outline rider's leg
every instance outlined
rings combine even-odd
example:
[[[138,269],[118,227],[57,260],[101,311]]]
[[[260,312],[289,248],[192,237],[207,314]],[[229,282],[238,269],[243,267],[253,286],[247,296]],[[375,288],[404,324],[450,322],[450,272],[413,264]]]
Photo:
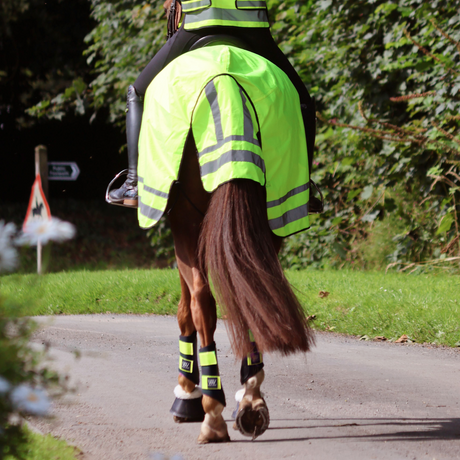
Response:
[[[138,149],[138,140],[142,117],[143,109],[143,99],[138,93],[133,85],[129,85],[127,96],[126,119],[126,132],[128,156],[128,174],[125,182],[120,188],[110,191],[109,196],[112,202],[126,204],[124,205],[136,206],[137,202],[137,171]]]
[[[124,184],[118,189],[112,190],[109,195],[113,202],[135,205],[137,201],[137,173],[138,151],[138,143],[143,111],[143,98],[150,83],[154,78],[168,63],[188,50],[193,43],[202,36],[191,31],[187,31],[182,27],[173,37],[169,39],[140,74],[133,85],[129,86],[127,95],[126,126],[128,157],[128,176]]]

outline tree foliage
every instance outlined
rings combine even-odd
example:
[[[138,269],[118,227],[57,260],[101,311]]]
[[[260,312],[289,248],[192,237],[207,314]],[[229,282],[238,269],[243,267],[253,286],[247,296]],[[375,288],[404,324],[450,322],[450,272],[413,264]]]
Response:
[[[392,232],[393,248],[387,256],[388,263],[417,262],[460,255],[458,241],[459,161],[458,138],[460,22],[457,1],[427,2],[420,0],[334,2],[325,0],[303,6],[293,1],[283,3],[274,28],[281,41],[281,47],[291,58],[318,101],[319,120],[316,167],[313,177],[322,185],[327,196],[327,212],[315,220],[312,230],[291,240],[284,254],[286,263],[303,265],[307,262],[318,265],[366,262],[360,249],[363,238],[372,243],[372,232],[384,221],[391,222],[387,230]]]
[[[49,0],[45,2],[37,0],[1,0],[0,5],[0,129],[20,129],[34,124],[37,120],[26,116],[24,110],[42,100],[49,99],[61,91],[65,90],[73,81],[86,74],[86,65],[81,56],[85,31],[91,30],[93,24],[89,16],[90,11],[87,0],[75,0],[68,2],[61,0]]]
[[[101,0],[91,0],[91,16],[97,25],[85,38],[87,47],[84,53],[87,64],[94,70],[83,77],[78,77],[62,92],[42,101],[29,110],[29,114],[40,117],[62,118],[66,112],[74,111],[80,114],[90,111],[94,117],[101,108],[109,108],[109,121],[122,125],[124,118],[126,91],[149,61],[165,42],[165,31],[164,10],[160,1],[149,2],[136,0],[105,1]]]
[[[284,264],[292,266],[340,266],[346,263],[371,267],[371,252],[382,252],[380,264],[393,263],[401,267],[405,264],[460,256],[458,220],[460,192],[459,154],[460,22],[458,1],[384,0],[306,1],[287,0],[281,3],[269,0],[273,35],[317,100],[318,108],[317,148],[313,178],[322,188],[326,197],[326,213],[314,218],[311,231],[288,239],[283,254]],[[87,37],[86,61],[93,67],[93,78],[89,81],[76,79],[73,85],[58,95],[32,108],[30,112],[39,116],[59,116],[73,108],[79,112],[109,107],[111,123],[123,122],[124,92],[164,41],[165,31],[161,2],[149,2],[138,0],[91,0],[93,18],[97,25]]]

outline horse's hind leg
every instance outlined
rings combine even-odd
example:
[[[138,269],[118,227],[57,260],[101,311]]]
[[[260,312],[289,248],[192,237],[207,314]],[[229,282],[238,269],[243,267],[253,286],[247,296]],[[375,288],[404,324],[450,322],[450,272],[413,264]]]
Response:
[[[203,421],[204,417],[204,413],[202,405],[202,394],[198,386],[199,382],[199,375],[197,355],[197,335],[191,313],[191,294],[186,282],[181,273],[179,271],[181,284],[181,298],[178,308],[177,316],[181,334],[179,338],[179,352],[180,350],[178,385],[174,391],[176,398],[170,411],[173,415],[174,419],[177,423],[188,422]]]
[[[174,238],[177,263],[181,274],[182,296],[178,313],[178,319],[182,336],[198,333],[201,345],[199,352],[202,375],[202,407],[205,413],[205,418],[201,426],[201,432],[198,439],[198,443],[221,442],[229,440],[227,426],[222,416],[225,403],[225,397],[223,392],[218,369],[214,335],[217,321],[216,304],[207,281],[202,275],[197,265],[197,250],[199,237],[204,214],[207,208],[210,196],[204,191],[201,181],[197,156],[194,144],[190,138],[185,149],[179,178],[183,192],[178,195],[176,200],[171,200],[175,205],[170,212],[169,217]],[[186,394],[191,390],[195,391],[195,381],[181,374],[179,378],[179,385]]]
[[[237,407],[233,414],[235,421],[233,429],[240,431],[243,435],[252,437],[254,439],[263,434],[268,427],[270,422],[269,411],[260,389],[265,377],[263,359],[262,355],[258,350],[252,334],[249,330],[250,339],[253,345],[253,352],[243,359],[241,367],[241,383],[244,387],[242,390],[238,391],[235,398],[237,402]],[[277,254],[281,247],[281,238],[272,235],[274,246]]]
[[[270,422],[269,413],[266,403],[262,395],[260,388],[265,376],[263,368],[263,359],[262,355],[258,350],[251,333],[250,334],[253,345],[253,352],[243,359],[241,369],[241,382],[245,387],[236,394],[237,408],[233,415],[235,419],[234,429],[239,430],[243,435],[252,437],[254,439],[263,434],[268,427]]]
[[[181,278],[181,283],[186,283],[183,287],[182,297],[178,312],[178,319],[181,332],[181,341],[185,333],[189,337],[195,335],[194,349],[196,350],[196,335],[195,328],[199,335],[201,346],[199,350],[199,356],[202,372],[202,410],[204,410],[204,420],[201,426],[201,432],[197,443],[222,442],[229,441],[227,426],[223,418],[222,413],[225,406],[225,397],[222,387],[217,360],[216,347],[214,340],[214,334],[217,321],[215,301],[211,293],[209,285],[196,267],[191,267],[186,265],[183,258],[177,257]],[[188,375],[183,375],[180,368],[179,386],[186,394],[181,397],[187,397],[187,393],[200,391],[195,386],[196,379],[191,380]],[[184,291],[189,293],[189,303],[185,301]],[[192,421],[188,420],[176,419],[176,421]],[[176,244],[176,253],[179,248]],[[175,397],[179,397],[177,391]],[[190,290],[185,290],[185,286]]]
[[[193,268],[194,287],[192,294],[191,310],[194,323],[199,333],[201,346],[199,353],[202,375],[203,409],[206,415],[201,427],[201,431],[197,441],[202,444],[213,442],[225,442],[230,440],[226,424],[223,418],[222,413],[226,403],[221,381],[217,359],[216,346],[214,339],[214,334],[217,322],[216,305],[208,284],[198,269]]]

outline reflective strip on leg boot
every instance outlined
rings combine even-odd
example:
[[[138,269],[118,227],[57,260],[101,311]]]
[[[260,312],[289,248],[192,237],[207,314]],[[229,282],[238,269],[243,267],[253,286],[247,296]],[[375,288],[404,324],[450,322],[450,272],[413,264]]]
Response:
[[[170,410],[175,417],[177,422],[194,421],[202,421],[205,415],[202,405],[202,394],[198,386],[194,391],[187,394],[179,384],[174,391],[176,398]],[[199,374],[197,354],[197,336],[195,331],[191,336],[179,336],[179,349],[180,353],[179,364],[179,373],[197,386],[199,383]]]
[[[180,353],[179,364],[179,372],[185,377],[190,380],[197,385],[199,384],[199,373],[197,355],[197,335],[195,331],[192,335],[188,336],[179,336],[179,349]]]
[[[211,397],[226,406],[225,395],[222,387],[217,360],[215,341],[212,344],[199,350],[199,354],[202,376],[202,383],[201,388],[203,394]]]
[[[241,378],[240,377],[241,384],[245,384],[250,378],[256,375],[259,371],[263,369],[264,365],[263,360],[263,355],[258,350],[253,335],[251,331],[249,331],[250,339],[253,349],[251,353],[248,353],[247,357],[243,358],[241,368],[240,374]]]

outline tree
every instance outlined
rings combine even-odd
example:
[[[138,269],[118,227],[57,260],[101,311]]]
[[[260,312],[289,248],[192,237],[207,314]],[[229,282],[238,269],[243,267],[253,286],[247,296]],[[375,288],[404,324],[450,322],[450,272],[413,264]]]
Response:
[[[81,114],[91,112],[92,120],[103,107],[109,110],[109,122],[123,126],[126,94],[128,86],[133,83],[137,76],[164,43],[166,33],[162,1],[119,0],[115,1],[91,0],[91,16],[97,24],[84,39],[87,46],[84,52],[87,64],[92,66],[91,78],[78,77],[64,91],[45,99],[29,110],[30,114],[38,117],[61,118],[68,112],[75,111]]]
[[[15,130],[35,124],[38,119],[25,116],[24,110],[70,86],[73,80],[84,78],[89,69],[81,55],[84,47],[83,38],[91,30],[93,23],[89,15],[89,5],[87,0],[75,0],[69,3],[62,0],[49,0],[45,3],[38,0],[3,0],[0,5],[1,17],[0,44],[1,53],[0,82],[0,113],[4,130]]]
[[[327,197],[327,211],[309,233],[294,238],[285,254],[290,264],[341,264],[362,259],[363,238],[375,247],[384,240],[372,240],[374,229],[385,224],[393,247],[386,262],[415,262],[459,254],[458,239],[458,168],[459,155],[458,144],[459,74],[458,70],[460,29],[457,1],[427,3],[422,0],[335,2],[324,0],[309,6],[301,6],[295,1],[284,2],[283,11],[278,15],[276,29],[281,39],[281,47],[289,55],[312,89],[319,103],[318,164],[313,176],[325,189]]]
[[[369,247],[376,251],[384,242],[387,247],[379,262],[412,263],[451,256],[460,252],[458,220],[459,182],[459,152],[458,123],[460,78],[458,69],[460,33],[458,1],[384,0],[306,1],[286,0],[281,3],[269,0],[273,34],[317,100],[319,120],[316,161],[313,177],[323,188],[327,201],[325,215],[313,220],[312,231],[289,239],[283,258],[287,265],[300,266],[311,264],[319,266],[359,263],[369,266]],[[73,85],[55,97],[46,99],[29,111],[38,116],[59,117],[70,110],[99,112],[104,106],[109,109],[111,123],[123,123],[125,90],[164,41],[164,24],[161,2],[149,3],[138,0],[92,0],[92,16],[97,25],[86,37],[88,63],[94,67],[94,79],[89,83],[76,79]],[[385,238],[378,237],[377,228]]]

